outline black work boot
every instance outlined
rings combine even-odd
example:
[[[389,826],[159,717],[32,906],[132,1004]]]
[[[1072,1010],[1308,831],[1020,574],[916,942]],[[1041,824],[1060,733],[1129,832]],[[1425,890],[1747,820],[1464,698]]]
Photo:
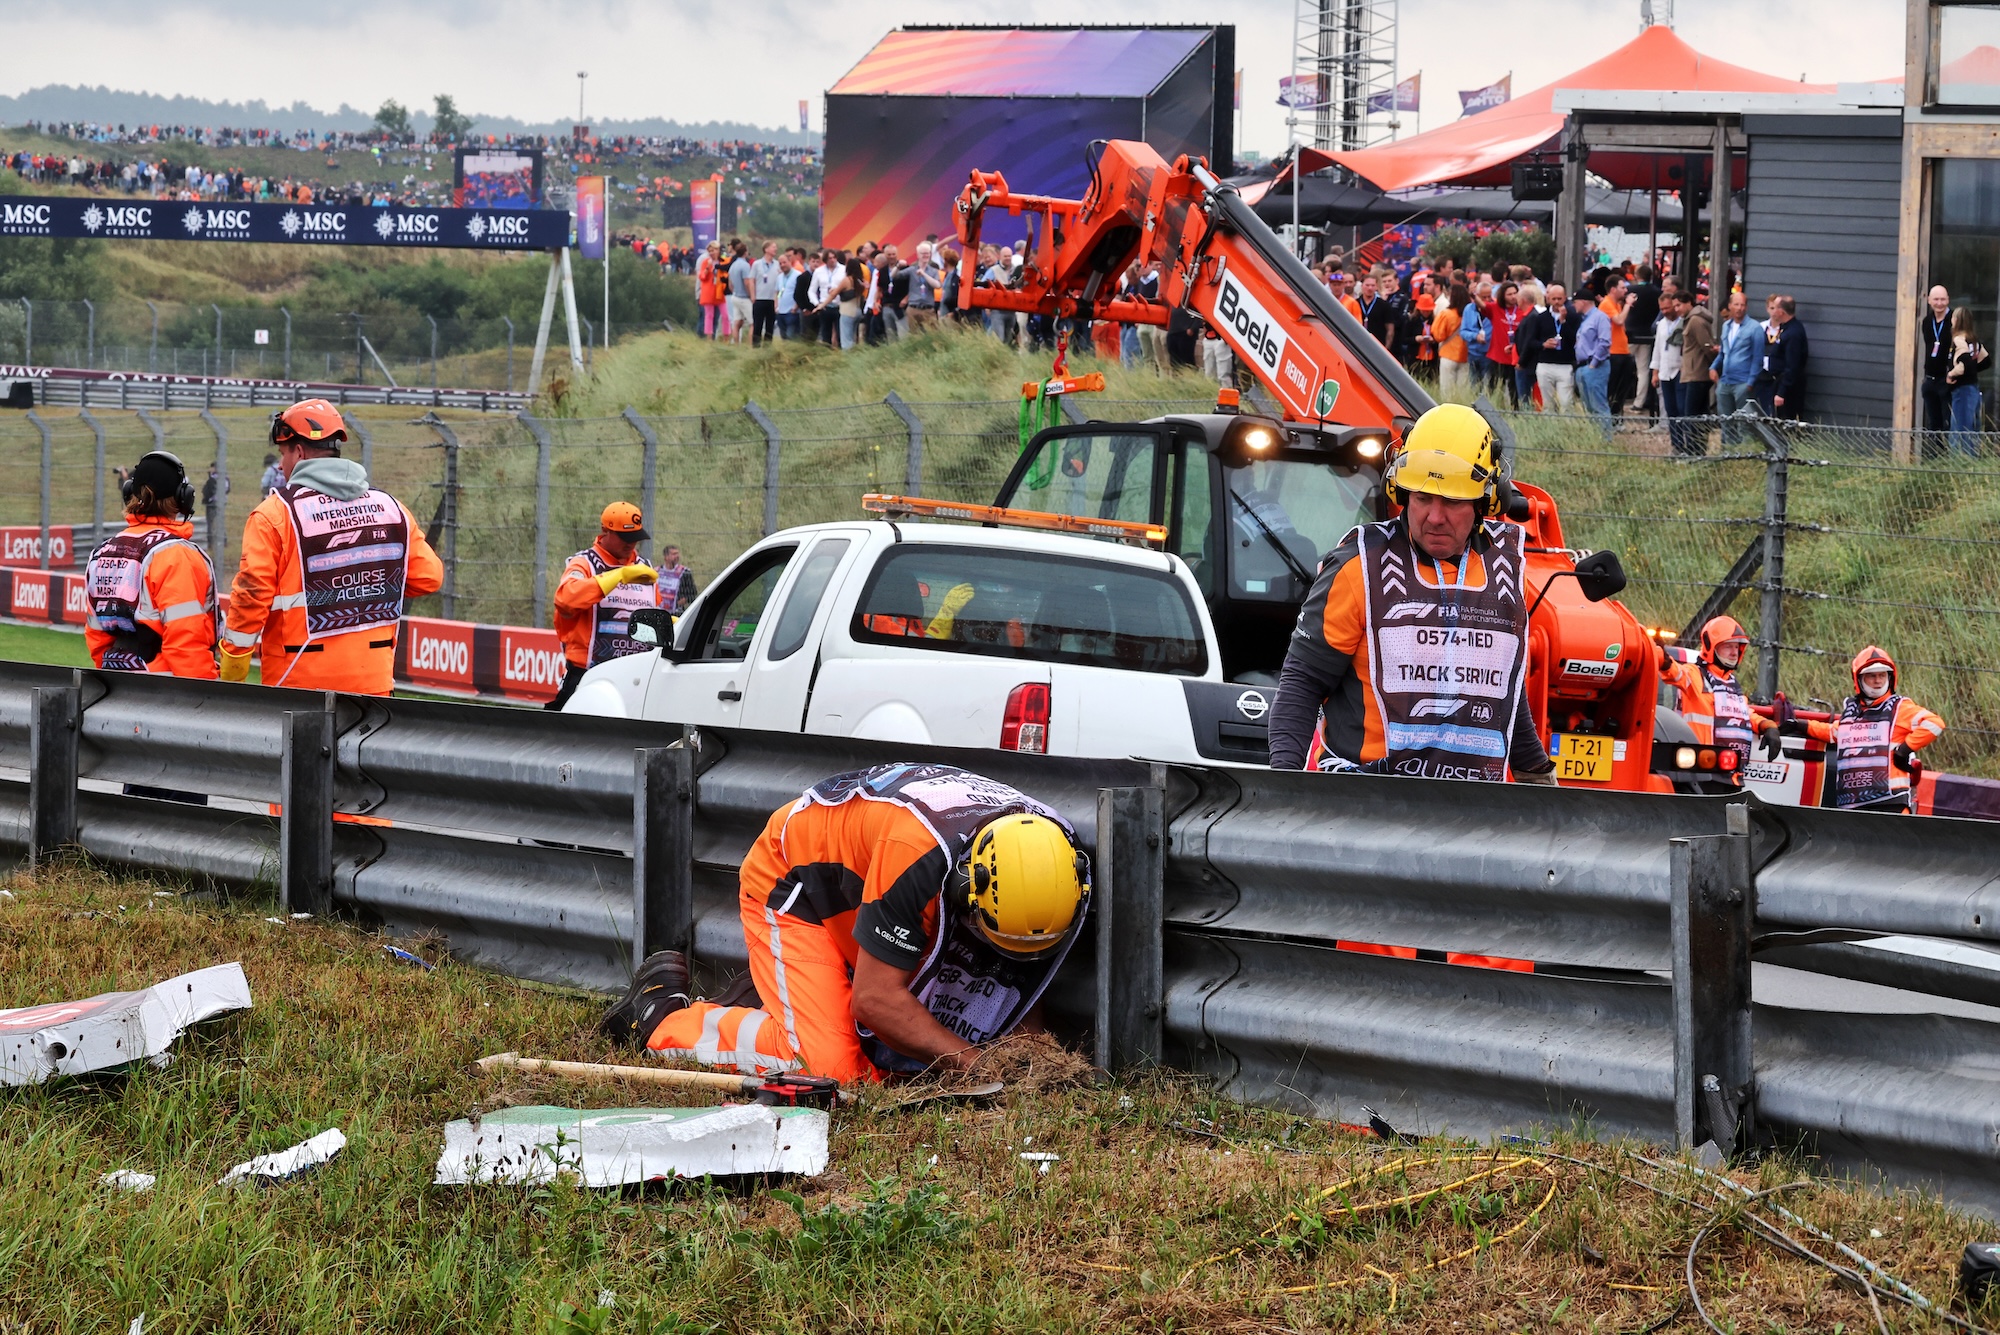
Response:
[[[686,1007],[691,1001],[691,983],[688,959],[682,951],[665,950],[648,956],[635,975],[624,997],[611,1007],[600,1024],[600,1031],[617,1042],[642,1045],[666,1016]]]

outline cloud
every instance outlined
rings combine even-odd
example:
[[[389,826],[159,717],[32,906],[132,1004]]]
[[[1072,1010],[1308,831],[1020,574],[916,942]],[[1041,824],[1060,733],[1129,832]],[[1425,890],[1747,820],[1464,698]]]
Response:
[[[441,91],[475,113],[563,123],[576,114],[577,70],[587,70],[585,112],[591,118],[743,121],[772,127],[795,124],[797,101],[808,99],[818,129],[820,97],[885,31],[905,23],[1075,23],[1077,7],[1057,0],[752,0],[748,3],[639,0],[346,0],[334,6],[273,5],[264,0],[98,0],[87,6],[51,6],[44,0],[0,0],[0,30],[32,42],[34,60],[4,62],[0,93],[17,94],[34,85],[70,83],[226,100],[373,107],[386,97],[425,107]],[[1542,84],[1615,48],[1637,34],[1637,0],[1401,0],[1400,68],[1424,74],[1423,126],[1457,117],[1456,89],[1479,87],[1512,70],[1519,90]],[[1900,72],[1903,7],[1880,0],[1768,0],[1756,6],[1679,0],[1678,30],[1693,46],[1724,60],[1819,82],[1882,77]],[[1267,153],[1282,150],[1286,135],[1275,83],[1290,68],[1293,4],[1279,0],[1095,0],[1089,18],[1104,23],[1235,23],[1244,86],[1240,140]]]

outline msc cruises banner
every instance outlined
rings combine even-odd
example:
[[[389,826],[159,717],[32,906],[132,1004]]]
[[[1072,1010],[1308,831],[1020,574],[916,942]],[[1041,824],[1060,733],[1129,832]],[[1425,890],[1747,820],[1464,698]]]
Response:
[[[85,197],[0,196],[0,236],[23,236],[406,246],[498,250],[554,250],[570,244],[570,213],[558,210],[375,207],[337,204],[219,203]]]

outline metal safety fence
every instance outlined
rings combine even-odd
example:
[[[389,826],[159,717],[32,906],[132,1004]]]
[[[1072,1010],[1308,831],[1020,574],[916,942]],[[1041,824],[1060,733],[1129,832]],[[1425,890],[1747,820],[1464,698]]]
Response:
[[[1723,609],[1742,621],[1755,645],[1747,680],[1764,696],[1779,688],[1801,706],[1827,708],[1851,690],[1846,664],[1863,644],[1883,645],[1901,664],[1900,689],[1945,716],[1950,727],[1930,758],[1934,768],[1999,778],[2000,773],[2000,441],[1745,420],[1685,419],[1674,432],[1629,418],[1609,437],[1587,416],[1500,413],[1516,441],[1516,473],[1556,496],[1569,546],[1617,549],[1632,580],[1623,597],[1643,622],[1689,635]],[[361,408],[351,414],[371,476],[419,515],[447,564],[446,592],[419,602],[414,613],[498,624],[548,625],[550,589],[568,555],[589,544],[602,506],[615,499],[638,500],[652,522],[654,553],[671,542],[703,585],[760,536],[793,524],[858,517],[864,491],[912,491],[953,500],[991,501],[1018,451],[1018,401],[925,402],[889,395],[883,402],[670,416],[637,411],[594,419]],[[200,486],[211,460],[230,485],[218,513],[222,544],[256,499],[266,449],[264,412],[93,409],[0,415],[0,525],[76,527],[75,550],[87,553],[94,524],[119,515],[114,469],[157,443],[181,453]],[[1126,420],[1207,409],[1206,401],[1071,399],[1064,404],[1075,417]]]
[[[1992,1208],[2000,1205],[2000,1107],[1991,1096],[2000,1035],[2000,887],[1989,824],[1761,806],[1754,801],[1068,759],[616,720],[8,664],[0,679],[0,844],[37,861],[74,846],[109,864],[276,890],[288,911],[346,914],[391,933],[441,936],[460,960],[540,980],[615,990],[648,951],[690,947],[711,991],[744,965],[737,870],[770,813],[829,773],[890,760],[958,763],[1019,787],[1071,817],[1096,869],[1089,931],[1048,996],[1053,1025],[1115,1071],[1157,1063],[1206,1074],[1229,1096],[1352,1121],[1364,1102],[1411,1129],[1474,1135],[1572,1125],[1728,1150],[1778,1142]],[[120,794],[123,783],[210,795],[209,807]]]

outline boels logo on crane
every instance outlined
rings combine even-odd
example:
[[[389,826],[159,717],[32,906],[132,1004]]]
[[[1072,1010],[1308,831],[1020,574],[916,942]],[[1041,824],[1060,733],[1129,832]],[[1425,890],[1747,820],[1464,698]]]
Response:
[[[1323,394],[1320,369],[1299,348],[1262,304],[1225,266],[1218,275],[1213,324],[1238,355],[1258,366],[1277,387],[1288,406],[1301,417],[1324,416],[1331,408],[1333,395]]]

